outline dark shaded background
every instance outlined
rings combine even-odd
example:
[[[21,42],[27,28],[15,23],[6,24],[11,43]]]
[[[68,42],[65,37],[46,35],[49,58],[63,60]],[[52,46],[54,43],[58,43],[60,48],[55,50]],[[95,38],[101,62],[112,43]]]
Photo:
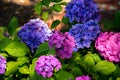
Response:
[[[28,20],[32,18],[36,18],[39,16],[35,14],[33,10],[33,7],[36,2],[40,0],[0,0],[0,26],[4,26],[8,25],[8,24],[10,20],[13,16],[17,17],[19,22],[19,25],[23,25],[25,22],[30,21]],[[98,4],[100,9],[100,13],[102,16],[102,18],[107,19],[112,19],[113,17],[114,12],[118,10],[120,10],[120,0],[95,0]]]

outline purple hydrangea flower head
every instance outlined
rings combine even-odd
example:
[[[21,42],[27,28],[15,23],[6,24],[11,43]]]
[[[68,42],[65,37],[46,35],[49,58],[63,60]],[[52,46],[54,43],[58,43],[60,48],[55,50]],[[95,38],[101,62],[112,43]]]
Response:
[[[74,51],[78,51],[78,49],[82,49],[86,47],[87,48],[89,48],[92,41],[95,40],[96,36],[97,38],[98,33],[100,33],[100,28],[98,22],[93,20],[91,20],[83,24],[79,24],[73,25],[71,29],[69,30],[69,34],[74,37],[75,41],[75,44]]]
[[[55,69],[55,71],[59,71],[60,67],[61,69],[61,64],[58,59],[53,56],[54,55],[44,56],[44,55],[40,57],[39,58],[36,63],[35,69],[37,73],[38,74],[43,76],[44,78],[48,77],[49,78],[53,75],[54,71]]]
[[[98,37],[95,42],[95,46],[98,51],[99,51],[100,55],[101,55],[107,60],[113,62],[120,62],[120,31],[119,33],[111,32],[103,32],[105,33],[100,33]]]
[[[6,65],[6,59],[4,57],[0,56],[0,75],[5,73]]]
[[[55,47],[56,51],[58,56],[63,59],[66,58],[71,58],[72,56],[73,49],[75,45],[74,41],[74,37],[72,37],[72,36],[67,33],[69,32],[63,33],[62,33],[58,31],[56,31],[56,33],[55,31],[49,39],[48,42],[50,47]]]
[[[87,75],[88,76],[83,75],[75,78],[77,79],[75,80],[91,80],[89,76]]]
[[[71,0],[71,2],[69,2],[65,9],[66,11],[65,17],[68,17],[70,21],[71,22],[75,21],[79,22],[83,22],[83,23],[89,20],[95,20],[99,21],[100,19],[100,17],[98,7],[96,3],[95,4],[94,0]]]
[[[48,27],[46,23],[43,23],[45,22],[39,19],[32,19],[27,23],[23,25],[25,26],[21,26],[23,27],[19,30],[18,35],[21,39],[22,41],[22,42],[26,43],[26,44],[31,50],[35,50],[41,43],[43,43],[48,40],[48,37],[51,36],[51,32],[52,32]]]

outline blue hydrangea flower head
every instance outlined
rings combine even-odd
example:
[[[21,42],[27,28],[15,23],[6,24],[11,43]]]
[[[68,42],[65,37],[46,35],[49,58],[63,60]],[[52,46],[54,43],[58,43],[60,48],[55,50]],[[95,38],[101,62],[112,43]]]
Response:
[[[79,24],[73,25],[71,29],[69,30],[69,34],[74,37],[75,41],[75,45],[74,50],[77,51],[79,50],[77,49],[82,49],[86,47],[87,48],[89,48],[92,41],[95,40],[96,36],[97,38],[98,33],[100,33],[100,28],[98,22],[93,20],[91,20],[83,24]]]
[[[45,22],[39,19],[32,19],[27,23],[23,25],[25,26],[21,26],[23,27],[19,30],[18,35],[20,39],[21,37],[21,41],[25,43],[31,50],[31,51],[35,51],[38,46],[42,43],[43,43],[48,40],[49,36],[51,36],[52,31],[49,29],[46,23],[43,23]]]
[[[98,7],[96,3],[92,0],[71,0],[71,2],[69,2],[65,9],[66,11],[65,17],[68,17],[71,23],[74,21],[78,22],[82,22],[83,23],[90,20],[95,20],[99,21],[100,19],[100,17]]]

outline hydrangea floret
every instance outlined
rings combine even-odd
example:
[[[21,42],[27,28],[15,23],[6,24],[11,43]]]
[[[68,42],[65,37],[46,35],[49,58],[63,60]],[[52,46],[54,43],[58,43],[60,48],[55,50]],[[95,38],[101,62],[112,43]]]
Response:
[[[27,23],[23,25],[25,26],[21,26],[23,27],[19,30],[18,35],[20,39],[21,37],[21,41],[25,43],[26,43],[26,44],[32,51],[36,50],[37,47],[42,43],[43,43],[48,40],[49,36],[51,36],[52,31],[49,29],[47,24],[43,21],[39,19],[32,19]]]
[[[82,49],[86,47],[87,48],[89,48],[93,40],[95,40],[97,36],[100,32],[100,28],[98,22],[93,20],[91,20],[83,24],[77,24],[73,25],[71,29],[69,30],[69,34],[74,37],[75,41],[75,44],[74,51],[79,51],[77,50]]]
[[[98,51],[99,51],[100,55],[101,55],[107,60],[113,62],[120,62],[120,32],[117,33],[113,32],[101,32],[95,42],[95,46]]]
[[[96,3],[95,4],[94,0],[71,0],[71,2],[69,2],[65,9],[66,12],[65,17],[68,17],[71,23],[74,21],[78,22],[82,22],[83,23],[90,20],[95,20],[99,21],[100,19],[100,17],[98,7]]]
[[[1,56],[0,57],[0,75],[5,73],[6,65],[7,62],[5,58]]]
[[[45,78],[49,77],[47,78],[49,78],[53,75],[54,71],[59,71],[60,67],[61,69],[61,64],[59,60],[55,57],[52,55],[47,56],[43,55],[41,56],[40,56],[36,63],[35,69],[38,75],[41,75]]]

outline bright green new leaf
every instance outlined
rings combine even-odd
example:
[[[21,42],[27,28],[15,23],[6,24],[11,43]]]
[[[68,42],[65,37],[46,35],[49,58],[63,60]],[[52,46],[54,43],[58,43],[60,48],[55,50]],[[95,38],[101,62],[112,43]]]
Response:
[[[19,64],[20,67],[22,65],[29,62],[28,57],[24,56],[25,57],[21,57],[17,59],[17,61]]]
[[[46,21],[47,19],[48,21],[49,13],[48,11],[44,12],[42,14],[42,19]]]
[[[35,4],[34,9],[36,13],[40,15],[42,10],[42,3],[41,2],[37,2],[39,3]]]
[[[59,4],[54,4],[52,8],[52,10],[54,10],[56,12],[60,12],[62,10],[62,6]]]
[[[59,20],[56,20],[52,22],[51,29],[55,28],[55,26],[56,28],[58,24],[59,26],[60,22]]]
[[[8,32],[12,37],[14,33],[15,33],[16,29],[18,26],[18,21],[16,17],[13,17],[9,23],[8,28]]]
[[[23,65],[23,66],[19,68],[19,72],[22,74],[29,74],[29,69],[27,65]]]
[[[16,57],[20,57],[24,56],[29,53],[29,49],[28,48],[24,43],[17,42],[13,42],[9,44],[5,49],[8,53],[10,55]]]
[[[85,56],[84,63],[90,68],[92,68],[95,64],[93,57],[92,58],[89,54],[89,56]]]
[[[18,62],[10,61],[11,62],[7,62],[7,67],[5,75],[8,76],[16,71],[18,68],[19,63]]]
[[[99,62],[94,66],[94,70],[103,74],[104,75],[108,75],[112,73],[112,72],[116,70],[116,66],[111,62],[105,61],[101,61]]]

